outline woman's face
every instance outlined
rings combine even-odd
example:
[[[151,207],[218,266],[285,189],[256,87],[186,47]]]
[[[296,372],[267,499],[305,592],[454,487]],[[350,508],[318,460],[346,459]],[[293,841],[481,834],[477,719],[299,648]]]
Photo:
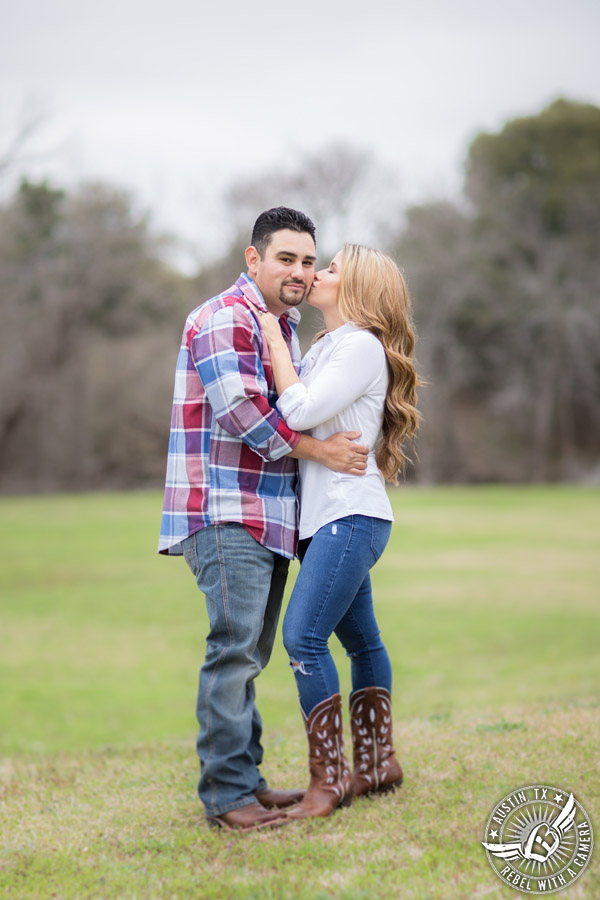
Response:
[[[306,301],[312,306],[316,307],[324,313],[335,308],[337,304],[337,298],[341,274],[343,254],[341,249],[327,268],[315,273],[313,284]]]

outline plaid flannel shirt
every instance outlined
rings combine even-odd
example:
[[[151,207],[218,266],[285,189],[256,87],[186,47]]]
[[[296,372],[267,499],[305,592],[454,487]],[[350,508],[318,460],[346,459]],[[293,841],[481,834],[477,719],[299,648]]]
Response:
[[[300,433],[290,430],[275,409],[277,399],[267,345],[263,340],[256,310],[268,310],[256,283],[244,273],[231,288],[201,305],[188,316],[176,365],[175,383],[159,553],[182,555],[181,541],[205,526],[230,522],[242,524],[259,543],[279,554],[293,559],[297,540],[297,465],[288,455],[299,441]],[[279,319],[297,370],[300,363],[300,351],[296,328],[300,315],[294,308]]]

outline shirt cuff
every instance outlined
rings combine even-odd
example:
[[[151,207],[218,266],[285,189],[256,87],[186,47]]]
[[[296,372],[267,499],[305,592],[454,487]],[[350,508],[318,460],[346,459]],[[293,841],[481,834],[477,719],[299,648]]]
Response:
[[[283,419],[280,419],[277,429],[277,433],[289,447],[288,453],[295,448],[299,441],[301,436],[300,432],[291,429]],[[285,453],[280,454],[285,456]]]
[[[278,410],[282,416],[286,419],[305,402],[307,394],[307,389],[305,385],[300,382],[296,382],[284,390],[279,397],[276,405]]]

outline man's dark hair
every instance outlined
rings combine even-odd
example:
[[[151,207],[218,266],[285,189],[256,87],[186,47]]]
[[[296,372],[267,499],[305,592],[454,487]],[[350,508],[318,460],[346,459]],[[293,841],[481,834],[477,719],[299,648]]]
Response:
[[[302,212],[281,206],[264,211],[257,219],[252,232],[251,243],[258,251],[262,260],[274,233],[280,230],[287,229],[310,234],[316,246],[316,229],[311,219]]]

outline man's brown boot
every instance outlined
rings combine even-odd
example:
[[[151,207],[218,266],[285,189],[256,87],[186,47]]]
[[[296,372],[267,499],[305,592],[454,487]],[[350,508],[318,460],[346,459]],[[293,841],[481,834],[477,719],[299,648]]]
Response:
[[[349,700],[350,717],[353,745],[353,758],[354,770],[352,780],[355,797],[371,793],[392,791],[403,782],[402,770],[396,758],[393,745],[392,728],[391,697],[387,690],[378,687],[368,687],[351,694]]]
[[[206,817],[208,824],[213,827],[244,831],[249,831],[264,828],[280,827],[288,822],[284,814],[278,811],[267,810],[259,802],[253,802],[219,815]]]
[[[352,779],[348,763],[344,754],[342,722],[342,703],[340,694],[336,694],[318,704],[311,712],[305,724],[309,747],[309,762],[310,784],[303,801],[285,812],[289,819],[301,819],[309,817],[327,817],[339,806],[349,805],[352,797]]]
[[[272,789],[267,787],[255,793],[255,797],[262,806],[268,809],[284,809],[300,802],[305,795],[305,791],[293,790],[284,790]]]

